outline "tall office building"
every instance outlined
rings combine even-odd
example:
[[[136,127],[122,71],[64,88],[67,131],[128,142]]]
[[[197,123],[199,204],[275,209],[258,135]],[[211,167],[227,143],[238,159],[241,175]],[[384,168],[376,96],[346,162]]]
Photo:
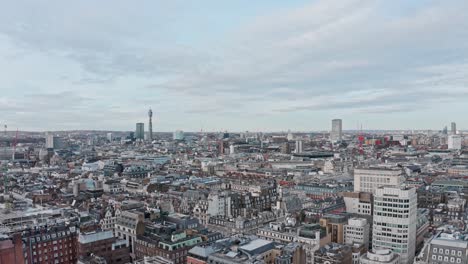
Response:
[[[296,140],[295,145],[295,153],[302,153],[303,151],[303,141],[301,140]]]
[[[149,120],[149,134],[148,138],[151,142],[153,140],[152,127],[152,119],[153,113],[151,109],[150,108],[148,112]]]
[[[46,148],[53,149],[60,149],[65,147],[65,143],[64,143],[63,139],[57,136],[51,135],[53,134],[48,134],[46,137]]]
[[[374,193],[378,187],[387,185],[394,186],[400,186],[405,180],[404,174],[403,170],[399,167],[382,167],[377,166],[373,167],[358,168],[354,169],[354,192],[363,192]]]
[[[136,129],[135,136],[137,140],[144,140],[144,123],[136,123]]]
[[[415,254],[417,225],[417,196],[415,188],[411,188],[392,186],[384,186],[377,188],[375,193],[374,200],[373,229],[372,248],[387,248],[400,255],[401,264],[412,264],[414,259]]]
[[[448,149],[453,150],[460,150],[462,147],[462,139],[460,135],[449,135],[448,138]]]
[[[451,124],[451,134],[453,134],[453,135],[457,134],[456,124],[457,123],[453,122]]]
[[[330,135],[330,140],[333,142],[337,142],[342,140],[342,120],[340,119],[333,119],[332,122],[332,129]]]
[[[107,140],[110,142],[114,141],[113,140],[113,133],[107,133]]]

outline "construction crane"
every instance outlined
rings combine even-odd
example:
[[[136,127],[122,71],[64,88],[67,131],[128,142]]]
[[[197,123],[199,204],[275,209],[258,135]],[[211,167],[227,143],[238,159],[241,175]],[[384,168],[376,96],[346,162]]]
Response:
[[[15,159],[16,148],[18,140],[18,128],[15,135],[15,138],[13,144],[13,148],[12,161],[16,160]]]
[[[8,164],[7,160],[4,161],[3,173],[4,183],[3,182],[4,190],[4,194],[7,194],[8,192],[8,178],[7,174],[8,168]],[[7,138],[7,125],[6,124],[4,125],[5,141]],[[4,148],[5,156],[4,154],[5,159],[7,159],[7,143]]]

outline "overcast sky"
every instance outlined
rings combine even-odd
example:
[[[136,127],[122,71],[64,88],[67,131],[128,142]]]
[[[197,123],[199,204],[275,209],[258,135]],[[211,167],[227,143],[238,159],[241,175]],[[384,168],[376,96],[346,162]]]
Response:
[[[136,1],[120,0],[73,0],[4,0],[0,9],[0,124],[8,123],[10,129],[29,130],[61,130],[76,129],[133,130],[136,122],[147,122],[147,110],[152,107],[154,114],[154,131],[169,131],[180,129],[187,131],[211,130],[250,131],[307,131],[330,129],[332,118],[342,118],[344,129],[356,129],[361,122],[366,129],[440,129],[454,120],[460,129],[468,129],[468,0],[442,0],[438,1],[418,0],[324,0],[320,1],[282,0],[237,0],[233,1],[205,0]]]

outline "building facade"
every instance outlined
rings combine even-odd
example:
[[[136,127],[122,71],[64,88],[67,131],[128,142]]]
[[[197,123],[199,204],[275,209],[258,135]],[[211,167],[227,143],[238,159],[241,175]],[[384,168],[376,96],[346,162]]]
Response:
[[[333,119],[332,122],[332,129],[330,135],[330,140],[333,142],[337,142],[342,140],[342,120],[340,119]]]
[[[377,189],[374,198],[373,232],[372,243],[373,248],[383,248],[390,249],[394,252],[400,255],[402,264],[409,264],[413,263],[415,253],[417,226],[417,196],[415,188],[396,187],[384,186]]]
[[[44,263],[52,263],[75,264],[77,261],[77,243],[78,231],[75,227],[55,226],[54,227],[44,228],[29,231],[23,234],[25,263],[36,263],[40,264]]]
[[[348,219],[348,224],[344,226],[345,239],[345,243],[349,245],[359,244],[364,245],[364,248],[369,248],[370,225],[369,224],[365,218],[352,218]]]
[[[374,193],[377,188],[381,186],[398,186],[402,184],[405,180],[404,173],[402,169],[398,167],[370,167],[366,168],[356,168],[354,171],[354,192],[365,192]]]
[[[144,140],[144,133],[145,135],[144,128],[144,123],[136,123],[135,139],[136,138],[138,140]]]

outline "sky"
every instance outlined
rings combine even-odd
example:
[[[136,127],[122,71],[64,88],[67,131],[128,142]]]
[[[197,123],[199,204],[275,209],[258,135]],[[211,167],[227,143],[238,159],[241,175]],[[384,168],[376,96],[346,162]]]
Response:
[[[134,130],[136,122],[147,122],[148,109],[153,108],[153,131],[171,131],[179,129],[186,131],[313,131],[331,129],[331,119],[342,118],[344,129],[357,129],[361,124],[364,129],[440,129],[454,121],[460,129],[468,129],[468,0],[391,0],[255,0],[220,1],[216,0],[138,0],[74,0],[4,0],[0,12],[0,123],[21,131],[75,130]]]

